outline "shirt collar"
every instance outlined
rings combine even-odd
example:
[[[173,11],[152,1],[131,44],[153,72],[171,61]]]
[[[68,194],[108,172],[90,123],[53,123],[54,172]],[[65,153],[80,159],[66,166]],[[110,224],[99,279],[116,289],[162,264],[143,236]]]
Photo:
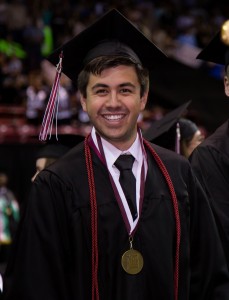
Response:
[[[108,169],[113,166],[114,163],[121,154],[130,154],[139,162],[140,162],[142,155],[142,150],[139,134],[137,134],[137,136],[134,142],[128,150],[122,151],[117,148],[103,138],[101,137],[102,144],[103,146],[104,152],[106,159]],[[92,138],[98,150],[98,145],[95,132],[95,128],[93,126],[92,131]]]

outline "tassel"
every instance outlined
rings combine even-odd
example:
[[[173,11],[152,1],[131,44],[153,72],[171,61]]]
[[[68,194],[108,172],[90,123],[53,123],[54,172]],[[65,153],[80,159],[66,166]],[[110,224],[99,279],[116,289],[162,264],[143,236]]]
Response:
[[[177,122],[176,127],[176,139],[175,152],[178,154],[180,154],[180,140],[181,136],[180,131],[180,127],[179,122]]]
[[[63,52],[61,52],[59,57],[59,61],[58,65],[57,63],[55,80],[53,85],[49,99],[45,112],[42,123],[41,130],[39,136],[39,140],[44,141],[46,141],[48,133],[49,133],[50,137],[51,137],[53,122],[55,114],[56,116],[56,139],[58,139],[57,136],[57,116],[58,112],[59,96],[59,85],[62,69]]]

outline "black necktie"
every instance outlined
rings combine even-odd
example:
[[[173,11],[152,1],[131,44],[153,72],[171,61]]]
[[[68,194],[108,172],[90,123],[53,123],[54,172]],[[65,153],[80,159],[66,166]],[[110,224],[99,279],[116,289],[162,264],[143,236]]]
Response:
[[[133,219],[134,220],[135,220],[137,216],[136,199],[136,180],[134,175],[132,171],[132,167],[135,159],[132,155],[120,155],[114,164],[119,169],[120,173],[119,181],[121,185],[129,206]]]

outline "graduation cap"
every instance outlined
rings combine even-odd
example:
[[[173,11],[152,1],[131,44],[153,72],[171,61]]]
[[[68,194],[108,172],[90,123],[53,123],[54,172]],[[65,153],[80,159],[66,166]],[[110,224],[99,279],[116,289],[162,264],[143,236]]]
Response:
[[[80,135],[68,134],[60,134],[62,135],[58,135],[58,140],[56,139],[56,135],[50,136],[52,137],[48,140],[46,142],[39,150],[36,156],[36,159],[41,158],[53,158],[57,159],[63,155],[73,147],[84,140],[84,136]]]
[[[56,50],[47,58],[52,64],[57,66],[57,72],[55,80],[43,121],[40,136],[40,140],[46,140],[48,132],[52,126],[53,119],[54,119],[53,115],[57,109],[57,103],[56,99],[60,77],[62,72],[72,80],[76,82],[79,74],[87,64],[97,57],[114,55],[127,57],[133,62],[141,65],[150,71],[156,65],[161,61],[167,58],[165,54],[128,20],[116,9],[112,9],[104,15],[98,20],[79,34]]]
[[[162,118],[160,120],[154,121],[148,129],[144,132],[143,133],[143,137],[151,142],[153,142],[156,144],[168,149],[174,150],[178,153],[180,152],[179,150],[179,146],[181,131],[181,127],[178,121],[180,120],[182,116],[186,111],[191,102],[191,100],[190,100],[173,110],[168,113]],[[187,133],[187,128],[186,130],[186,135]]]
[[[78,75],[85,65],[95,58],[106,55],[123,55],[132,58],[136,63],[140,63],[149,70],[151,70],[155,64],[166,58],[166,55],[154,44],[126,18],[116,9],[112,9],[104,15],[98,20],[79,34],[56,50],[47,58],[53,65],[58,65],[60,53],[63,52],[62,68],[64,74],[74,81],[77,80]]]
[[[200,59],[206,61],[211,62],[222,65],[225,65],[225,68],[229,63],[229,21],[226,21],[223,25],[221,29],[214,37],[204,49],[198,54],[197,59]]]

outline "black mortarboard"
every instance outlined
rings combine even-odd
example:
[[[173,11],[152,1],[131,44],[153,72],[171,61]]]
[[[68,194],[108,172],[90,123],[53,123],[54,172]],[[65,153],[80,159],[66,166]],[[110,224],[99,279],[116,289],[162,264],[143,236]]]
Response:
[[[41,158],[58,158],[65,154],[68,151],[73,147],[84,140],[84,136],[80,135],[68,134],[62,134],[58,135],[58,140],[57,140],[55,135],[53,136],[48,140],[46,142],[39,150],[36,156],[36,159]]]
[[[57,71],[56,76],[49,100],[47,105],[42,124],[39,140],[47,140],[47,133],[51,131],[54,117],[58,110],[57,107],[58,105],[57,96],[61,73],[62,72],[73,81],[76,82],[79,74],[82,70],[84,66],[97,57],[115,55],[127,57],[135,63],[140,64],[149,71],[153,69],[153,67],[165,59],[166,59],[166,55],[129,21],[118,11],[116,9],[112,9],[93,24],[56,50],[47,58],[52,64],[57,66]]]
[[[47,58],[52,64],[57,65],[59,61],[59,56],[62,50],[63,52],[62,70],[64,74],[74,81],[76,81],[79,73],[85,65],[94,58],[104,55],[116,55],[120,54],[132,57],[137,63],[139,58],[143,66],[150,70],[152,69],[155,64],[166,58],[166,55],[155,45],[147,38],[128,20],[118,11],[116,9],[112,9],[90,26],[69,41],[67,42],[56,50]]]
[[[188,101],[175,109],[166,114],[164,117],[159,120],[153,122],[149,128],[144,132],[143,133],[143,137],[149,141],[169,149],[175,150],[177,136],[176,135],[176,125],[179,120],[185,112],[186,111],[188,106],[190,105],[191,101]]]
[[[229,34],[228,29],[224,30],[224,33],[221,31],[223,31],[223,27],[222,25],[222,30],[218,32],[205,48],[200,52],[196,58],[199,59],[206,61],[211,62],[218,64],[227,66],[229,63],[229,47],[227,43],[226,42],[226,37],[223,37],[223,35],[228,34],[227,39],[229,39]],[[227,26],[229,26],[228,23]]]

